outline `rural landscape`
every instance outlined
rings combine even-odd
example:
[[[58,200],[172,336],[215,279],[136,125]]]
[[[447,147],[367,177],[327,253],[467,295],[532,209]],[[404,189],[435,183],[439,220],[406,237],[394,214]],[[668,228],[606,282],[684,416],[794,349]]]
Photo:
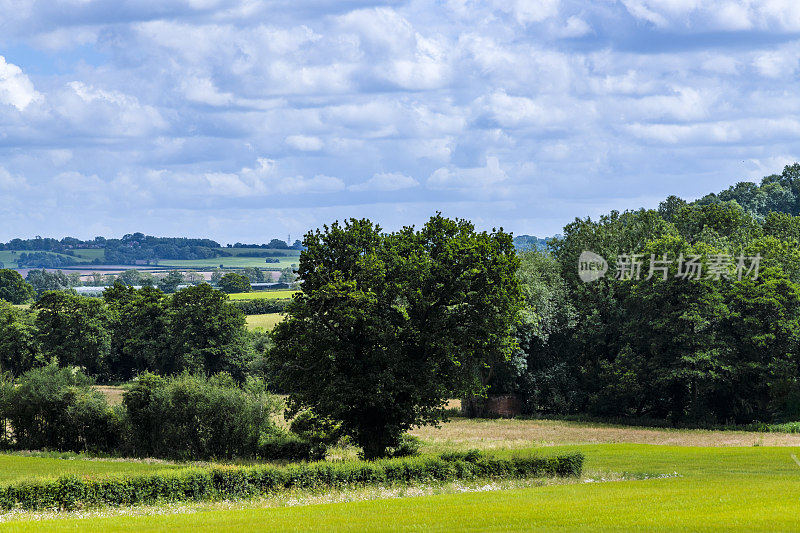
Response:
[[[295,530],[347,530],[712,529],[791,530],[796,525],[800,466],[800,166],[796,163],[754,185],[743,182],[691,202],[670,195],[654,210],[614,212],[596,219],[577,219],[551,239],[476,230],[472,222],[435,215],[421,227],[388,232],[366,219],[349,219],[309,232],[290,249],[286,242],[228,248],[198,240],[129,236],[111,244],[115,265],[104,265],[102,247],[73,239],[12,240],[2,245],[10,257],[84,257],[95,250],[92,267],[108,272],[38,268],[0,269],[0,444],[0,527],[11,530],[90,528],[94,530],[228,528]],[[607,259],[603,276],[582,280],[581,250]],[[223,262],[230,258],[294,260],[290,267]],[[140,270],[141,255],[169,266]],[[169,241],[173,260],[152,252]]]
[[[596,531],[800,531],[800,2],[789,0],[163,0],[0,0],[0,532],[394,531],[473,532]]]

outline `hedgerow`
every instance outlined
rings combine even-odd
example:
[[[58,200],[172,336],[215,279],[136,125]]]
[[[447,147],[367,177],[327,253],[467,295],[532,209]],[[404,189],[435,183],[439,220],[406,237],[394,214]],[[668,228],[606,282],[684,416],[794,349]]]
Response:
[[[31,480],[0,487],[0,509],[56,509],[67,510],[102,505],[134,505],[170,501],[189,501],[251,497],[299,488],[333,488],[357,485],[386,484],[402,484],[414,482],[442,482],[466,479],[576,476],[581,475],[584,457],[581,453],[544,457],[534,455],[499,458],[472,452],[435,457],[392,459],[369,462],[359,461],[306,463],[283,466],[262,465],[249,467],[223,466],[166,471],[147,475],[101,478],[84,478],[71,475],[52,480]]]
[[[267,314],[284,312],[286,308],[292,300],[288,298],[280,299],[275,299],[261,298],[263,299],[241,300],[234,300],[229,303],[239,309],[247,315]]]

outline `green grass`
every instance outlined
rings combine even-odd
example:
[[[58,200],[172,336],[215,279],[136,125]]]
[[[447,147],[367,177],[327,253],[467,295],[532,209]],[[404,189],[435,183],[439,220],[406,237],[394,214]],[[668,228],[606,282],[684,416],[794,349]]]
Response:
[[[21,253],[32,253],[37,251],[20,251],[2,250],[0,253],[0,262],[2,262],[5,268],[18,268],[17,261]],[[75,261],[78,263],[85,263],[90,261],[92,259],[81,256],[71,256],[50,252],[44,252],[49,254],[61,256]]]
[[[268,313],[270,314],[252,315],[248,315],[246,318],[248,330],[252,330],[259,329],[270,330],[279,322],[284,319],[282,313]]]
[[[155,462],[99,460],[71,456],[67,459],[16,455],[12,454],[1,454],[0,459],[0,483],[6,483],[33,477],[47,477],[51,478],[66,474],[85,475],[134,474],[146,473],[165,468],[174,468],[178,466],[170,464]]]
[[[791,457],[800,453],[799,448],[733,447],[698,448],[633,444],[601,444],[548,448],[548,452],[581,450],[587,454],[587,472],[612,473],[627,472],[634,477],[671,476],[661,479],[564,484],[509,490],[451,494],[275,508],[216,509],[192,514],[170,514],[158,516],[119,516],[85,519],[70,518],[37,522],[11,522],[2,527],[9,531],[63,531],[90,528],[94,531],[188,531],[199,530],[258,531],[542,531],[563,530],[646,531],[663,530],[722,531],[785,531],[797,529],[800,509],[800,468]]]
[[[272,299],[291,298],[293,294],[300,291],[290,290],[261,291],[229,294],[230,300],[243,300],[266,299]]]
[[[77,248],[73,250],[77,256],[90,260],[97,259],[103,260],[105,256],[105,249],[91,249],[93,248],[85,249],[81,249]]]

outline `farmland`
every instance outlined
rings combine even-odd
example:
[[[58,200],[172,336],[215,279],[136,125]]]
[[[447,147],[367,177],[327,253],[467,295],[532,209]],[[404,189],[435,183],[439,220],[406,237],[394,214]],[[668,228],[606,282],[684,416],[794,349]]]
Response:
[[[191,503],[161,507],[106,509],[51,515],[46,513],[10,515],[2,527],[4,531],[73,530],[90,526],[96,531],[120,531],[134,529],[189,531],[200,528],[230,530],[392,531],[414,529],[432,531],[624,530],[682,529],[727,530],[794,530],[800,489],[800,467],[791,456],[800,454],[800,435],[657,429],[546,420],[469,420],[457,418],[438,429],[426,428],[415,432],[423,438],[423,453],[439,453],[442,449],[491,448],[497,454],[512,449],[545,453],[582,451],[588,459],[581,479],[573,481],[472,482],[418,485],[406,488],[342,489],[323,494],[303,490],[288,498],[276,495],[250,501]],[[172,467],[157,463],[46,459],[36,457],[2,456],[0,465],[13,464],[16,471],[5,480],[40,474],[49,469],[97,475]]]
[[[299,291],[293,290],[275,290],[273,291],[261,291],[229,294],[229,298],[232,300],[243,300],[266,299],[275,299],[290,298]]]
[[[270,330],[283,319],[283,315],[280,313],[267,313],[269,314],[253,315],[248,315],[246,318],[248,329],[253,330],[259,329]]]

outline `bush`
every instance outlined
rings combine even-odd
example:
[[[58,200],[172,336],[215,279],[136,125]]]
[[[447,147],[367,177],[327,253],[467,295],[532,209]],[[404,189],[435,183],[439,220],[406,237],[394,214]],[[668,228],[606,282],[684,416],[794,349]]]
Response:
[[[422,441],[417,437],[405,434],[400,437],[400,441],[397,446],[391,447],[387,449],[387,457],[394,458],[409,457],[419,455]]]
[[[183,459],[196,459],[257,457],[262,435],[272,433],[274,426],[270,416],[278,410],[278,401],[266,392],[263,383],[252,380],[242,386],[237,386],[227,374],[218,374],[210,378],[186,374],[167,379],[150,373],[142,375],[123,398],[130,430],[132,452],[138,455]]]
[[[37,449],[45,448],[66,451],[110,452],[118,445],[121,435],[121,414],[110,407],[101,393],[91,389],[92,380],[75,367],[58,368],[54,363],[44,367],[31,370],[22,375],[16,387],[6,388],[5,416],[12,430],[14,446],[18,448]]]
[[[245,315],[250,315],[274,313],[284,312],[288,305],[292,301],[290,298],[276,299],[261,298],[263,299],[241,300],[233,300],[230,304],[242,311]]]
[[[268,460],[311,461],[316,461],[324,459],[327,448],[324,443],[309,440],[295,434],[276,431],[269,434],[260,442],[257,455],[259,459]]]
[[[584,455],[578,454],[549,457],[521,456],[504,459],[472,454],[469,461],[452,454],[447,457],[392,459],[371,462],[355,461],[336,463],[314,463],[285,466],[223,467],[169,471],[146,475],[95,479],[64,476],[56,480],[42,480],[26,481],[0,487],[0,509],[22,508],[30,510],[47,508],[70,509],[87,506],[151,504],[161,501],[192,501],[220,498],[237,498],[267,494],[299,488],[335,488],[347,486],[388,483],[443,482],[461,479],[578,476],[582,470]]]

